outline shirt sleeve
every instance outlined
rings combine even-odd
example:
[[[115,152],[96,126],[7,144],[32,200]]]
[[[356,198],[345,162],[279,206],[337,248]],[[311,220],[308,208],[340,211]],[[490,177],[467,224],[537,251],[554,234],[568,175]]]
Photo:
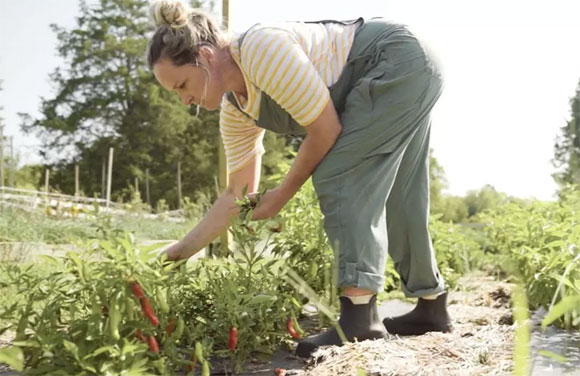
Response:
[[[228,173],[236,172],[240,170],[245,166],[257,155],[262,155],[264,150],[262,142],[265,130],[257,126],[254,120],[245,115],[238,109],[224,96],[221,107],[219,123],[220,127],[220,132],[224,145],[227,163]]]
[[[269,27],[252,29],[246,36],[241,47],[241,60],[245,70],[252,81],[290,114],[295,121],[303,126],[311,124],[320,114],[330,98],[329,91],[307,54],[292,33],[286,30]]]

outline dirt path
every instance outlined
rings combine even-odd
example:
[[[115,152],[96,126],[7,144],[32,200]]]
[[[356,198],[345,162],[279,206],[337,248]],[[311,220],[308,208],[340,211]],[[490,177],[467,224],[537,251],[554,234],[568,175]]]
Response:
[[[368,341],[337,347],[322,349],[308,362],[295,358],[290,352],[278,351],[269,365],[248,364],[248,371],[240,375],[274,375],[273,370],[279,367],[287,370],[286,375],[314,376],[357,375],[357,370],[361,369],[373,376],[384,375],[509,375],[512,364],[513,332],[509,293],[512,285],[496,281],[480,273],[475,273],[460,279],[457,291],[451,291],[449,299],[449,311],[454,321],[454,332],[449,334],[431,333],[422,336],[406,337],[392,336],[385,340]],[[415,305],[397,300],[390,300],[380,304],[380,317],[398,315],[410,310]]]

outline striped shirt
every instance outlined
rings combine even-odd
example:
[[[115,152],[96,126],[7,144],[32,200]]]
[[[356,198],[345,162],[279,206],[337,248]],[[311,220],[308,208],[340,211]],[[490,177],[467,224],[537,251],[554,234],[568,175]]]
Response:
[[[264,130],[256,125],[259,115],[262,90],[288,112],[296,122],[303,126],[307,126],[317,119],[330,98],[329,87],[337,81],[344,67],[353,41],[356,25],[344,25],[336,23],[293,23],[260,24],[253,27],[247,32],[240,48],[236,40],[230,47],[232,56],[242,71],[247,91],[247,98],[235,97],[243,113],[224,96],[220,114],[220,130],[225,149],[229,174],[238,171],[257,155],[264,153],[262,142]]]

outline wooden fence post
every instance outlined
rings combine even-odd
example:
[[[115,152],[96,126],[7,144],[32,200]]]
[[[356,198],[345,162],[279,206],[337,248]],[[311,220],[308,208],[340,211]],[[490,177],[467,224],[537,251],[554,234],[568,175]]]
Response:
[[[15,186],[15,181],[14,183],[16,165],[15,161],[14,154],[13,136],[10,136],[10,163],[11,167],[10,168],[9,183],[10,187],[14,188]]]
[[[50,174],[50,170],[47,168],[45,171],[45,192],[47,200],[48,200],[49,186]]]
[[[218,137],[219,173],[219,177],[218,181],[219,185],[219,190],[218,195],[225,191],[228,185],[228,177],[225,150],[221,136]],[[222,24],[224,29],[230,31],[230,23],[229,0],[222,0]],[[226,228],[226,231],[220,235],[220,246],[219,253],[223,256],[229,254],[229,249],[230,237],[229,232]]]
[[[102,199],[106,197],[106,158],[107,157],[103,156],[102,161],[102,172],[101,191],[101,197]]]
[[[75,164],[75,197],[78,197],[79,195],[79,165],[77,164]]]
[[[113,159],[114,149],[110,146],[109,153],[108,167],[107,182],[107,188],[106,207],[109,208],[110,206],[110,199],[111,191],[112,177]]]
[[[178,194],[178,208],[181,209],[182,209],[182,195],[181,176],[181,164],[180,160],[177,164],[177,174]]]
[[[149,169],[146,169],[146,200],[148,205],[151,206],[150,198],[149,183]]]

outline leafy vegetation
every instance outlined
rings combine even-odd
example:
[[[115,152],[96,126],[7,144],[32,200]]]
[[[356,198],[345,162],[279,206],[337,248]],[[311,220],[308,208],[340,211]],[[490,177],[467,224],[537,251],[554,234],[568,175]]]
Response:
[[[481,221],[486,224],[484,231],[488,238],[487,252],[495,254],[502,265],[514,265],[515,271],[521,275],[531,307],[536,308],[540,306],[551,308],[557,301],[580,295],[580,225],[580,191],[577,186],[570,185],[561,191],[562,200],[555,202],[546,202],[532,201],[522,205],[511,203],[480,215]],[[562,323],[566,326],[580,326],[580,306],[570,306],[566,313],[562,312]]]
[[[7,207],[1,207],[2,215],[0,215],[0,242],[43,242],[49,244],[68,244],[73,243],[80,239],[103,237],[103,232],[115,230],[134,233],[138,239],[151,240],[179,239],[192,228],[197,217],[178,223],[155,218],[149,219],[142,216],[129,214],[118,216],[113,216],[105,214],[100,214],[95,218],[89,218],[85,219],[79,218],[61,217],[53,215],[48,215],[44,212],[38,211],[31,212],[19,209]]]
[[[240,370],[249,357],[267,357],[278,347],[293,340],[288,331],[288,321],[300,316],[304,304],[312,303],[325,308],[319,319],[319,326],[330,326],[335,318],[332,313],[337,301],[332,273],[333,255],[321,226],[322,219],[312,185],[309,181],[292,200],[276,221],[250,221],[251,205],[231,227],[235,251],[227,257],[201,259],[193,262],[165,265],[155,258],[156,251],[138,246],[133,235],[108,230],[98,239],[80,241],[81,254],[70,252],[63,258],[44,257],[44,265],[51,265],[48,270],[36,271],[36,265],[2,264],[1,289],[18,298],[2,302],[1,318],[8,324],[6,328],[16,332],[16,356],[22,354],[24,374],[39,372],[58,374],[123,373],[143,374],[150,372],[169,374],[180,372],[192,365],[196,346],[202,348],[203,358],[220,357],[229,360],[232,369]],[[438,250],[438,257],[442,272],[451,285],[462,272],[477,264],[468,256],[476,247],[456,227],[433,218],[433,238]],[[150,300],[159,323],[156,327],[143,315],[130,287],[137,282]],[[179,337],[168,335],[166,330],[173,319],[185,328]],[[398,288],[394,272],[388,268],[389,289]],[[141,335],[148,340],[153,336],[160,349],[140,341]],[[231,350],[231,338],[234,327],[237,345]],[[308,287],[308,295],[296,287],[303,284]],[[242,200],[238,204],[249,206],[250,202]],[[198,359],[197,367],[204,366]]]

